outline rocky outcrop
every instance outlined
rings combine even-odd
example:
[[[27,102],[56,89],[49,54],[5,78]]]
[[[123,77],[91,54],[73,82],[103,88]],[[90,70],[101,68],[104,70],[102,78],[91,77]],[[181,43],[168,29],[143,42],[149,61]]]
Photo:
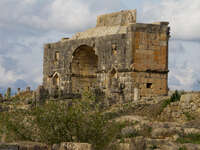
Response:
[[[197,119],[199,115],[200,111],[200,92],[188,92],[190,93],[185,93],[181,96],[180,101],[174,102],[169,104],[163,111],[160,117],[161,119],[161,120],[165,121],[167,120],[180,122],[191,121]]]

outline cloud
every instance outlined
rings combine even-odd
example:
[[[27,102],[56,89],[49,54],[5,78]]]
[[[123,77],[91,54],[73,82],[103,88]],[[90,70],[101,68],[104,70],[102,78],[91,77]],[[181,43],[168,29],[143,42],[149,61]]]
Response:
[[[200,4],[200,0],[193,0],[192,2],[188,0],[159,0],[152,2],[148,1],[144,1],[144,5],[141,12],[139,12],[139,21],[146,22],[169,21],[171,30],[171,39],[169,43],[169,87],[172,89],[176,89],[195,90],[199,89],[198,86],[197,81],[200,80],[200,75],[196,72],[200,72],[199,61],[200,53],[199,48],[200,50],[200,30],[199,26],[200,22],[200,10],[199,12]]]
[[[3,87],[16,81],[16,79],[20,77],[20,76],[17,75],[14,71],[10,70],[8,70],[1,65],[0,66],[0,80],[1,78],[0,83],[1,87]],[[1,62],[0,63],[2,63],[2,59],[3,60],[0,56],[0,60]]]
[[[170,23],[172,35],[173,38],[184,40],[200,40],[200,30],[199,26],[200,22],[200,10],[199,12],[200,5],[200,1],[198,0],[192,0],[194,1],[186,0],[160,0],[162,1],[156,3],[146,2],[144,5],[142,14],[143,14],[142,18],[146,21],[152,22],[157,21],[169,21]]]
[[[9,28],[13,27],[14,29],[16,24],[20,24],[24,27],[29,27],[44,31],[54,30],[57,31],[61,31],[67,33],[73,33],[84,29],[87,27],[91,27],[95,25],[96,16],[103,13],[109,12],[113,10],[116,10],[123,6],[120,0],[109,0],[111,1],[102,0],[101,2],[92,0],[88,0],[86,3],[84,0],[53,0],[55,1],[49,0],[42,1],[40,0],[3,0],[0,4],[0,8],[2,13],[0,15],[0,26],[2,27]],[[12,9],[16,13],[10,13]]]
[[[42,73],[43,47],[44,43],[54,42],[59,40],[63,37],[68,37],[77,32],[82,31],[88,28],[95,26],[96,22],[96,16],[102,14],[121,10],[122,8],[126,8],[123,4],[122,0],[103,0],[99,1],[95,0],[68,0],[5,0],[0,0],[0,7],[1,12],[0,17],[0,92],[4,88],[10,86],[14,88],[20,87],[28,85],[35,89],[42,81]],[[162,0],[156,3],[151,3],[148,1],[143,0],[145,3],[142,11],[139,10],[138,20],[143,22],[166,21],[170,21],[170,25],[172,33],[172,40],[170,41],[169,54],[169,67],[170,71],[169,76],[169,80],[170,88],[185,89],[197,89],[198,85],[195,81],[200,80],[198,72],[200,72],[199,61],[200,54],[199,52],[200,46],[199,42],[200,36],[200,30],[199,26],[200,22],[200,10],[199,12],[200,0],[195,0],[191,1],[187,0]]]
[[[47,0],[43,1],[39,0],[0,0],[0,8],[1,12],[0,17],[0,91],[5,91],[6,87],[19,88],[17,87],[24,88],[28,85],[35,89],[42,81],[43,46],[45,43],[54,42],[59,40],[63,37],[68,37],[72,35],[72,33],[78,32],[90,27],[95,26],[96,16],[100,14],[113,11],[119,9],[121,6],[120,0],[111,0],[108,2],[105,0],[100,1],[89,0],[86,2],[83,0],[53,0]]]
[[[200,54],[199,50],[200,46],[200,43],[193,41],[187,41],[175,40],[171,40],[169,44],[169,71],[170,69],[169,76],[169,82],[170,88],[175,89],[194,90],[200,90],[200,85],[199,88],[197,83],[200,79],[200,75],[199,74],[200,70],[199,63]],[[178,82],[179,84],[176,83]]]

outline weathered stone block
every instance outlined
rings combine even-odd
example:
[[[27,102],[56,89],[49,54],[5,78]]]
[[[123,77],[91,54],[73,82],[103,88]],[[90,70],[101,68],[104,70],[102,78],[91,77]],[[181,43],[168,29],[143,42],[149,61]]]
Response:
[[[59,150],[92,150],[92,148],[90,144],[86,143],[73,143],[70,142],[66,143],[61,143]]]
[[[19,149],[18,145],[16,145],[12,144],[14,145],[10,144],[0,143],[0,150],[19,150]]]
[[[167,91],[167,85],[158,83],[150,78],[157,78],[159,81],[167,83],[167,76],[163,79],[158,75],[163,74],[167,75],[168,67],[168,47],[169,29],[167,23],[160,23],[148,24],[136,23],[136,10],[131,10],[129,11],[123,11],[99,16],[97,20],[97,26],[86,31],[75,34],[72,38],[62,39],[61,41],[54,43],[46,44],[44,48],[44,54],[43,75],[44,73],[43,84],[44,88],[48,91],[50,95],[55,95],[55,90],[62,91],[63,95],[72,94],[80,94],[85,91],[95,89],[93,88],[98,88],[105,92],[107,97],[113,96],[111,91],[115,91],[115,96],[120,98],[122,93],[125,95],[123,99],[134,99],[134,96],[129,96],[134,94],[134,88],[140,87],[138,90],[139,95],[143,96],[152,95],[159,95],[165,93],[160,90]],[[148,85],[152,84],[152,90],[148,89]],[[123,84],[125,88],[120,88]]]

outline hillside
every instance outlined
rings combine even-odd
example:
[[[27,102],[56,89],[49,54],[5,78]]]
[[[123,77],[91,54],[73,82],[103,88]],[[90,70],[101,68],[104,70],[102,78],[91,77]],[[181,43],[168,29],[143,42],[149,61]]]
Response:
[[[119,104],[114,104],[110,105],[101,103],[102,99],[97,98],[92,92],[85,92],[81,99],[75,99],[61,100],[50,99],[46,100],[45,104],[39,105],[35,103],[33,96],[33,92],[29,92],[25,92],[10,98],[9,100],[2,100],[0,103],[0,118],[1,124],[0,133],[1,142],[5,142],[28,141],[45,143],[49,145],[58,144],[62,142],[70,142],[87,143],[92,144],[92,147],[96,149],[112,149],[110,148],[141,150],[150,150],[154,149],[161,150],[196,150],[200,149],[200,129],[199,125],[200,121],[200,92],[172,92],[171,96],[144,98],[137,101]]]

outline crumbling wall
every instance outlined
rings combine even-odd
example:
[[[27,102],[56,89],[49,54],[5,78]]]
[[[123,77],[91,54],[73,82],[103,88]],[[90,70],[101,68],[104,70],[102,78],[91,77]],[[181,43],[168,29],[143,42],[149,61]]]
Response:
[[[58,42],[46,44],[44,48],[43,85],[48,90],[50,94],[58,90],[64,95],[73,94],[81,94],[83,91],[98,88],[105,93],[107,98],[117,99],[117,101],[125,101],[136,100],[140,98],[140,96],[147,96],[166,95],[168,90],[167,82],[168,66],[168,48],[169,30],[168,23],[164,22],[149,24],[136,23],[136,10],[131,10],[129,11],[123,11],[99,16],[97,20],[97,26],[84,32],[76,33],[71,39],[65,38]],[[77,54],[76,51],[80,51]]]
[[[122,26],[126,26],[132,23],[136,23],[136,10],[126,10],[124,11],[116,12],[108,14],[102,15],[97,17],[97,26],[96,24],[97,28],[99,26],[115,26],[119,25]]]
[[[116,34],[116,35],[101,37],[78,40],[74,40],[49,44],[45,45],[44,56],[44,68],[43,66],[44,72],[43,85],[50,91],[55,88],[57,84],[55,85],[53,81],[55,74],[59,79],[58,88],[68,93],[80,93],[84,90],[88,89],[88,87],[92,87],[91,84],[95,83],[96,87],[109,90],[109,76],[110,72],[113,68],[117,68],[117,70],[121,70],[125,69],[127,65],[128,61],[127,56],[131,51],[127,46],[127,36],[123,34]],[[81,53],[82,58],[75,55],[75,51],[81,47],[89,47],[91,52],[90,54],[87,49],[81,49]],[[54,57],[59,53],[59,60]],[[84,75],[87,79],[82,78]],[[84,51],[87,51],[85,54]]]

